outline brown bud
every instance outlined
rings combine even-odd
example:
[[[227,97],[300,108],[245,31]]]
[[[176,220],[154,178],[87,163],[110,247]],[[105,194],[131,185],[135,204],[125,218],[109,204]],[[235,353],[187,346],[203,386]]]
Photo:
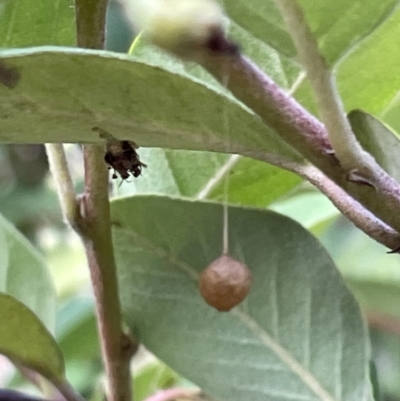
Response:
[[[200,275],[199,286],[200,292],[205,301],[210,305],[220,311],[228,311],[243,301],[249,292],[251,284],[251,273],[246,265],[234,259],[228,255],[224,254],[212,262]]]

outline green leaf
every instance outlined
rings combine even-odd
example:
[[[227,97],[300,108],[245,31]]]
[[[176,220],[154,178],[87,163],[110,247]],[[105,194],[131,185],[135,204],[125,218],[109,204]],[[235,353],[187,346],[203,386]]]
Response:
[[[389,128],[384,125],[377,119],[370,115],[359,110],[355,110],[349,113],[348,117],[352,126],[353,130],[364,149],[373,155],[378,163],[383,168],[394,178],[400,183],[400,161],[399,157],[400,151],[400,140]]]
[[[398,379],[400,374],[400,339],[398,335],[387,332],[375,330],[371,330],[371,334],[372,348],[376,365],[379,382],[380,392],[382,396],[380,400],[395,400],[399,398],[400,394],[400,383]]]
[[[28,188],[20,186],[14,187],[10,192],[9,188],[0,187],[0,211],[3,216],[13,223],[17,225],[44,215],[50,216],[54,216],[54,219],[61,219],[60,209],[57,198],[57,194],[46,185],[32,188]]]
[[[179,196],[196,196],[199,191],[220,171],[229,159],[229,155],[213,152],[204,152],[177,150],[154,148],[144,148],[139,150],[141,160],[150,166],[143,170],[141,178],[134,180],[128,185],[120,185],[116,183],[117,187],[115,191],[118,195],[128,195],[148,193],[155,193]]]
[[[134,376],[134,399],[138,401],[144,400],[157,392],[157,391],[177,385],[180,377],[170,368],[162,362],[158,360],[147,365]]]
[[[133,60],[163,69],[172,73],[182,75],[201,82],[206,85],[228,96],[232,96],[215,78],[200,66],[194,63],[189,63],[179,59],[172,55],[149,43],[139,34],[135,39],[129,50],[129,54]]]
[[[328,62],[333,63],[347,53],[366,36],[371,34],[393,11],[397,5],[397,0],[387,0],[366,3],[360,0],[349,2],[345,0],[316,0],[312,1],[302,0],[300,2],[304,10],[307,20],[319,42],[320,48]],[[256,37],[286,56],[293,58],[297,55],[294,46],[273,0],[254,0],[250,1],[240,0],[234,2],[225,0],[224,5],[229,17],[245,30],[249,31]]]
[[[230,171],[228,179],[228,194],[225,200],[224,188],[225,183],[222,179],[220,183],[211,190],[207,198],[220,201],[227,201],[232,204],[246,205],[250,206],[265,207],[285,195],[299,185],[302,181],[301,177],[277,167],[252,159],[242,157],[237,159],[237,162]],[[233,156],[230,160],[235,160]]]
[[[241,52],[247,56],[263,70],[280,86],[286,89],[290,90],[293,86],[298,84],[298,78],[304,79],[303,72],[296,59],[286,57],[284,51],[282,51],[283,47],[276,48],[256,38],[253,31],[246,30],[233,22],[229,24],[228,35],[240,46]],[[286,40],[285,33],[277,40]],[[271,32],[267,33],[265,26],[263,28],[264,32],[270,36]],[[252,24],[255,19],[248,21]],[[234,6],[237,2],[230,2]]]
[[[336,68],[339,84],[347,109],[362,108],[375,114],[381,113],[393,99],[397,93],[400,77],[395,71],[400,59],[399,53],[391,50],[396,47],[397,42],[400,17],[400,11],[395,0],[385,0],[366,3],[360,0],[349,2],[345,0],[320,0],[310,1],[302,0],[301,3],[325,59]],[[300,74],[300,69],[296,62],[294,46],[273,0],[225,1],[225,8],[233,22],[230,28],[230,33],[242,46],[245,54],[249,55],[283,87],[291,87]],[[39,6],[27,0],[2,0],[0,12],[0,46],[6,47],[17,46],[29,46],[47,44],[70,45],[74,43],[74,10],[66,0],[55,3],[48,0],[43,0]],[[313,103],[309,89],[304,82],[297,93],[298,98],[311,108]]]
[[[101,362],[101,354],[99,344],[99,340],[93,302],[92,298],[78,294],[69,298],[60,307],[57,317],[57,325],[56,338],[65,361],[66,369],[66,376],[70,384],[78,391],[83,394],[92,393],[94,384],[102,374],[103,368]]]
[[[317,38],[319,43],[319,47],[326,60],[331,64],[335,64],[360,45],[362,40],[373,34],[386,19],[390,18],[391,15],[396,9],[399,3],[395,0],[372,1],[367,3],[361,0],[357,0],[350,2],[346,0],[319,0],[315,1],[299,0],[305,11],[306,17],[314,34]]]
[[[340,91],[344,101],[347,110],[360,109],[375,115],[378,115],[384,111],[398,94],[398,89],[400,86],[400,75],[396,72],[400,61],[400,52],[393,51],[398,45],[398,38],[400,34],[400,8],[396,7],[393,12],[388,14],[387,20],[383,21],[381,25],[377,24],[376,28],[362,44],[349,54],[347,58],[340,63],[337,77]]]
[[[301,182],[300,178],[291,173],[261,162],[247,158],[230,157],[221,154],[163,149],[143,149],[141,153],[141,158],[152,166],[151,170],[144,171],[142,179],[136,180],[130,188],[117,189],[117,194],[156,193],[178,196],[197,196],[220,200],[225,199],[225,184],[224,177],[230,171],[228,200],[232,203],[245,205],[264,206],[270,203],[286,193]],[[280,57],[278,53],[253,37],[236,25],[231,23],[230,31],[239,42],[243,51],[252,55],[254,60],[262,60],[266,71],[279,83],[288,89],[299,74],[299,69],[292,66],[287,59]],[[208,86],[231,96],[215,79],[199,66],[181,61],[167,54],[138,37],[131,48],[130,53],[135,59],[155,66],[199,80]],[[231,124],[228,119],[227,126]]]
[[[61,307],[58,314],[57,324],[57,339],[66,361],[74,359],[87,361],[100,358],[100,350],[94,310],[93,300],[82,296],[76,296],[69,299]]]
[[[123,309],[126,322],[148,349],[179,373],[185,376],[213,397],[235,401],[246,399],[259,400],[271,399],[282,401],[297,399],[324,400],[372,400],[369,378],[369,350],[367,334],[357,305],[327,254],[310,234],[292,220],[272,212],[229,207],[229,238],[230,254],[248,265],[253,275],[252,291],[242,305],[227,313],[220,313],[208,306],[199,294],[197,281],[199,273],[213,260],[222,254],[222,206],[210,203],[193,202],[160,197],[138,196],[116,200],[112,204],[113,230]]]
[[[115,136],[136,141],[140,146],[156,146],[182,149],[209,150],[233,153],[259,154],[264,149],[273,154],[283,155],[294,160],[302,160],[289,146],[284,143],[253,114],[230,98],[185,76],[170,73],[143,63],[133,61],[125,56],[110,53],[70,49],[56,50],[39,48],[20,52],[6,51],[2,53],[2,60],[8,67],[16,69],[20,72],[21,77],[14,90],[0,84],[0,114],[3,118],[0,141],[27,142],[100,142],[99,135],[91,129],[97,125]]]
[[[400,75],[396,72],[400,61],[400,53],[395,51],[398,42],[400,22],[400,11],[397,0],[370,1],[324,0],[301,0],[300,2],[323,55],[329,64],[336,69],[338,82],[347,110],[361,108],[374,114],[381,113],[389,104],[397,94],[400,83]],[[236,1],[224,1],[225,8],[231,19],[251,36],[253,36],[279,52],[280,57],[295,60],[296,54],[293,44],[273,0],[240,0]],[[303,104],[315,110],[313,97],[306,80],[296,92],[296,96]],[[256,39],[245,43],[247,48],[257,48]],[[257,62],[263,67],[265,63],[260,58]],[[265,58],[267,64],[270,59]]]
[[[47,268],[46,263],[42,257],[24,237],[8,222],[4,218],[0,216],[0,251],[2,255],[0,265],[0,292],[8,293],[30,308],[40,319],[45,325],[50,332],[54,332],[56,308],[56,296],[53,282]]]
[[[230,156],[213,152],[203,152],[150,148],[140,150],[141,159],[152,167],[143,171],[142,176],[128,185],[120,185],[116,181],[115,190],[116,195],[151,194],[157,193],[167,195],[192,197],[202,199],[206,198],[221,201],[228,201],[229,203],[264,207],[287,193],[301,183],[302,179],[294,174],[260,161],[234,155]],[[228,193],[225,200],[225,182],[228,178]]]
[[[60,351],[54,339],[34,313],[23,304],[8,294],[0,293],[0,353],[4,354],[13,361],[38,372],[52,381],[63,381],[64,373],[64,362]]]
[[[224,6],[226,11],[231,19],[245,30],[251,32],[254,36],[287,56],[294,57],[296,53],[294,46],[278,11],[273,0],[252,0],[251,2],[243,0],[235,1],[230,1],[224,0]]]
[[[0,48],[23,47],[45,45],[75,45],[75,26],[74,21],[75,15],[74,8],[70,0],[60,0],[56,1],[50,0],[33,1],[27,0],[0,0]]]
[[[374,399],[376,401],[380,401],[382,400],[380,386],[379,387],[378,375],[376,365],[372,359],[370,362],[370,371],[371,383],[373,387],[373,391]]]
[[[398,306],[400,302],[400,285],[398,280],[394,279],[394,282],[390,282],[390,277],[380,279],[377,277],[357,277],[349,273],[345,278],[348,285],[360,303],[361,306],[366,312],[382,314],[394,318],[400,318],[400,312]]]
[[[365,311],[399,317],[400,313],[398,306],[400,302],[400,261],[397,255],[387,254],[387,249],[383,246],[370,238],[351,223],[343,218],[338,218],[319,238],[331,254],[349,286]]]
[[[400,84],[400,77],[396,70],[400,62],[400,53],[392,50],[397,47],[400,27],[400,11],[397,1],[392,0],[364,2],[359,0],[350,2],[345,0],[333,1],[312,1],[301,0],[308,21],[318,41],[319,47],[323,55],[333,68],[338,84],[339,90],[347,110],[362,109],[373,114],[378,115],[388,107],[397,95]],[[306,79],[299,87],[295,95],[303,104],[314,112],[316,111],[313,95]],[[285,49],[281,51],[286,54]]]

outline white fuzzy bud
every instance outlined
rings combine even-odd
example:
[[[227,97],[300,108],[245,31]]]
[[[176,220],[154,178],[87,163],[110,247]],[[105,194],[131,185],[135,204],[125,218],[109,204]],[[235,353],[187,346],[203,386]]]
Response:
[[[142,31],[144,36],[154,44],[165,50],[187,59],[196,59],[198,52],[207,47],[210,41],[216,36],[223,37],[224,25],[224,14],[222,8],[219,3],[213,0],[120,0],[125,7],[128,17],[133,23],[137,27]]]

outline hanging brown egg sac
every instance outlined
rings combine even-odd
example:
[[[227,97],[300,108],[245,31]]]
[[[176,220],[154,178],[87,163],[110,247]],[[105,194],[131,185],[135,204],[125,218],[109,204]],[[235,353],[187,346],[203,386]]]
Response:
[[[250,291],[251,281],[251,273],[247,266],[228,255],[224,254],[215,260],[201,273],[199,283],[199,289],[202,296],[207,303],[220,311],[228,311],[243,301]]]

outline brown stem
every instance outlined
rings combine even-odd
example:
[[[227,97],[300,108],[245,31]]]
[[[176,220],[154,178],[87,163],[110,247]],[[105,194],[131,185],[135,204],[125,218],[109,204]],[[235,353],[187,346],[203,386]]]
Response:
[[[376,173],[376,180],[372,186],[349,180],[349,172],[344,169],[335,157],[324,125],[273,82],[270,78],[248,59],[240,55],[232,56],[210,54],[202,59],[202,65],[222,83],[227,83],[227,87],[235,96],[259,115],[267,125],[273,128],[279,136],[317,167],[328,177],[341,187],[346,192],[363,205],[381,220],[398,231],[400,231],[400,185],[378,166]]]
[[[302,176],[327,196],[340,212],[351,221],[360,229],[373,239],[389,248],[394,249],[400,244],[400,234],[392,228],[380,220],[363,206],[349,195],[340,187],[334,182],[327,177],[319,170],[313,166],[299,166],[295,172]]]
[[[91,49],[104,49],[105,33],[105,26],[106,12],[108,1],[106,0],[75,0],[75,16],[77,35],[77,44],[79,47]]]
[[[108,174],[104,161],[104,147],[97,145],[85,145],[84,150],[85,172],[85,192],[81,199],[81,209],[86,229],[82,236],[89,265],[96,303],[97,318],[103,359],[107,376],[109,401],[131,401],[132,397],[130,366],[130,360],[136,348],[134,341],[122,331],[122,316],[118,290],[114,252],[112,242],[110,215],[110,207],[108,195]],[[95,49],[103,49],[105,36],[105,20],[107,4],[107,0],[75,0],[77,36],[77,43],[79,47]]]
[[[96,302],[97,316],[101,342],[102,354],[108,380],[109,394],[109,401],[130,401],[132,396],[129,363],[136,347],[129,337],[122,332],[122,320],[121,307],[119,299],[115,260],[112,242],[110,218],[110,208],[108,196],[108,173],[103,160],[105,147],[96,145],[85,145],[84,149],[85,171],[85,193],[81,200],[83,215],[87,224],[87,235],[83,238],[92,280]]]
[[[347,193],[333,181],[314,166],[297,163],[290,160],[286,160],[281,156],[269,155],[265,152],[253,153],[249,156],[295,173],[308,181],[328,197],[338,210],[351,221],[360,229],[373,239],[391,249],[395,249],[397,253],[400,242],[400,234],[395,230],[383,222]]]
[[[295,162],[282,156],[268,153],[264,151],[252,151],[250,153],[242,152],[243,155],[257,159],[298,174],[312,184],[328,197],[338,210],[358,227],[373,239],[391,249],[395,249],[397,254],[400,241],[400,234],[395,230],[380,220],[323,173],[319,169],[314,166],[307,164]],[[198,197],[200,199],[206,198],[213,188],[221,182],[241,157],[237,155],[233,155],[215,178],[215,181],[208,185],[199,192]]]

